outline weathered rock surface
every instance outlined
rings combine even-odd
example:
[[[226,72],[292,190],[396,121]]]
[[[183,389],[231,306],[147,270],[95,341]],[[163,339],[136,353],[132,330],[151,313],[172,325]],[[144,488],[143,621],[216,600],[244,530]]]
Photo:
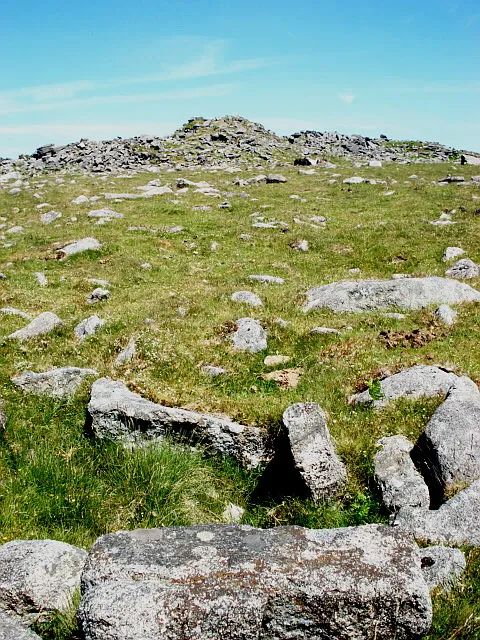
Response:
[[[17,614],[27,621],[33,621],[46,614],[67,609],[71,603],[72,596],[80,584],[80,577],[87,555],[86,551],[65,543],[49,540],[16,540],[0,546],[0,609]]]
[[[24,625],[21,618],[12,615],[8,615],[1,611],[0,612],[0,640],[41,640],[40,636],[39,636]]]
[[[65,258],[87,251],[96,251],[101,250],[102,246],[100,242],[94,238],[89,237],[76,241],[72,242],[57,250],[55,255],[60,259]]]
[[[383,503],[390,511],[395,512],[404,507],[419,507],[428,509],[430,504],[430,497],[428,488],[423,478],[416,468],[410,455],[414,445],[405,437],[400,435],[381,438],[378,443],[382,448],[375,454],[374,465],[375,479],[381,491]]]
[[[186,527],[121,532],[100,537],[92,548],[82,579],[82,596],[79,617],[85,640],[144,640],[148,638],[162,638],[166,640],[234,640],[327,638],[331,640],[391,639],[404,640],[418,638],[430,627],[431,607],[429,592],[421,571],[418,550],[409,537],[391,528],[374,525],[334,530],[309,530],[296,527],[282,527],[266,530],[231,525]]]
[[[440,506],[439,510],[425,510],[406,507],[399,510],[395,520],[395,525],[412,533],[417,540],[434,544],[480,546],[480,479]]]
[[[420,455],[423,459],[428,473],[443,494],[450,494],[480,478],[480,392],[476,384],[468,378],[462,377],[451,387],[445,400],[437,409],[428,424],[417,445]]]
[[[93,315],[83,320],[74,327],[74,333],[77,338],[82,341],[90,336],[95,334],[98,329],[102,327],[106,322],[97,315]]]
[[[444,262],[448,262],[455,259],[460,256],[465,254],[465,252],[462,248],[458,247],[450,246],[445,249],[442,259]]]
[[[333,496],[344,486],[347,477],[346,468],[338,456],[327,426],[327,415],[317,403],[297,403],[287,408],[283,415],[283,421],[287,434],[295,466],[302,478],[310,494],[316,502]]]
[[[356,405],[369,404],[376,408],[380,408],[395,400],[402,398],[417,399],[421,397],[433,397],[439,395],[445,396],[458,380],[458,376],[437,366],[427,365],[416,365],[380,380],[379,398],[373,399],[368,389],[351,397],[350,402]]]
[[[439,277],[427,277],[423,278],[408,278],[385,280],[366,280],[337,282],[310,289],[307,293],[307,301],[303,308],[306,312],[316,309],[328,308],[336,312],[361,312],[375,310],[386,310],[393,307],[415,310],[435,304],[457,304],[467,302],[480,301],[480,292],[465,284],[457,281]]]
[[[255,307],[262,306],[262,301],[258,295],[252,292],[248,291],[237,291],[232,294],[231,299],[232,301],[249,305]]]
[[[234,348],[240,351],[246,351],[252,353],[256,353],[267,348],[267,334],[261,325],[259,321],[251,318],[241,318],[236,321],[236,331],[232,334],[231,338]]]
[[[480,274],[480,266],[468,258],[465,258],[458,261],[449,268],[445,273],[448,277],[458,279],[469,279],[478,277]]]
[[[433,546],[421,549],[421,563],[425,580],[431,590],[441,586],[447,592],[462,575],[466,567],[465,555],[461,550],[453,548],[441,546]]]
[[[131,337],[127,345],[117,356],[114,363],[118,366],[124,365],[130,362],[135,357],[136,353],[136,341],[134,337]]]
[[[92,385],[91,396],[88,408],[89,425],[97,437],[135,443],[147,439],[160,439],[167,435],[188,442],[199,444],[218,453],[232,456],[248,468],[257,468],[267,461],[270,455],[267,449],[267,432],[257,427],[242,425],[227,418],[175,408],[168,407],[152,402],[129,390],[124,383],[107,378],[101,378]]]
[[[35,318],[25,327],[16,331],[8,337],[12,339],[24,340],[51,333],[53,331],[57,328],[63,325],[62,320],[55,314],[51,312],[43,312]]]
[[[435,311],[435,317],[446,326],[451,326],[455,323],[458,316],[458,313],[448,305],[443,304],[438,307]]]
[[[65,398],[73,396],[81,384],[86,377],[96,375],[97,371],[93,369],[74,367],[61,367],[38,373],[31,371],[26,371],[12,378],[12,382],[24,391],[40,395],[46,395],[56,398]]]

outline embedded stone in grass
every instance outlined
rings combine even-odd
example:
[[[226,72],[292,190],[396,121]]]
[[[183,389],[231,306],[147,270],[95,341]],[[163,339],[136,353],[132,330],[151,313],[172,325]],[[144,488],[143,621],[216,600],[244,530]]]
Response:
[[[450,326],[454,324],[458,316],[458,313],[448,305],[443,304],[439,306],[435,311],[435,317],[441,322],[447,326]]]
[[[436,510],[428,510],[406,507],[400,509],[393,524],[395,526],[410,532],[416,540],[433,544],[462,545],[480,547],[480,529],[479,524],[480,502],[480,480],[478,480],[443,504]]]
[[[0,546],[0,609],[7,610],[21,617],[29,623],[46,617],[52,613],[67,610],[71,604],[74,593],[80,587],[80,578],[87,556],[84,550],[65,543],[51,540],[15,540]]]
[[[424,461],[426,470],[440,491],[444,494],[450,494],[457,489],[464,487],[480,478],[480,392],[476,384],[467,377],[458,378],[451,387],[445,400],[437,409],[428,423],[425,431],[419,439],[416,447],[421,457]]]
[[[54,211],[50,211],[45,213],[40,216],[40,221],[44,224],[50,224],[62,217],[62,213]]]
[[[76,205],[85,204],[89,202],[89,198],[87,196],[83,195],[79,195],[78,197],[74,198],[70,203]]]
[[[347,178],[343,180],[343,183],[348,185],[359,184],[363,183],[367,181],[367,179],[360,177],[356,176],[352,176],[354,177]]]
[[[267,184],[283,183],[287,183],[287,178],[280,174],[267,174],[265,179]]]
[[[309,248],[309,242],[306,240],[299,240],[292,242],[289,246],[293,249],[302,252],[308,252]]]
[[[12,614],[8,614],[0,610],[0,640],[42,640],[39,636],[28,628],[20,617]]]
[[[234,348],[240,351],[247,351],[252,353],[256,353],[267,348],[267,333],[258,320],[250,318],[241,318],[236,321],[236,330],[232,333],[231,338]]]
[[[318,327],[315,327],[310,330],[310,334],[325,335],[341,335],[341,332],[337,329],[334,328],[321,326],[316,326]]]
[[[374,465],[375,479],[381,491],[383,503],[389,511],[394,512],[405,506],[424,508],[428,509],[430,504],[430,497],[428,488],[423,478],[416,468],[410,455],[414,445],[405,437],[400,435],[381,438],[377,444],[382,448],[375,454]]]
[[[120,213],[108,208],[93,210],[87,214],[89,218],[98,218],[103,219],[101,218],[114,219],[121,219],[125,216]]]
[[[95,304],[99,302],[103,302],[107,300],[110,296],[110,291],[106,289],[99,287],[94,290],[93,292],[88,295],[87,300],[88,304]]]
[[[97,375],[97,371],[93,369],[74,367],[61,367],[42,372],[26,371],[12,378],[12,383],[24,391],[38,395],[45,395],[56,398],[67,398],[73,396],[80,386],[86,377]]]
[[[56,258],[61,259],[65,258],[87,251],[97,251],[102,248],[102,244],[96,239],[91,237],[88,237],[68,244],[61,248],[56,251]]]
[[[96,315],[93,315],[78,323],[74,329],[74,333],[76,337],[83,341],[83,340],[92,335],[96,333],[97,330],[105,324],[105,321]]]
[[[453,247],[447,247],[444,252],[442,259],[444,262],[448,262],[457,258],[465,254],[465,252],[462,248],[458,247],[455,247],[451,246]]]
[[[257,281],[262,283],[275,284],[284,284],[284,279],[280,277],[269,275],[261,274],[259,275],[249,275],[249,279],[253,281]]]
[[[224,375],[227,373],[226,369],[225,369],[221,367],[210,365],[204,365],[200,367],[202,372],[203,373],[207,376],[214,378]]]
[[[428,631],[432,616],[430,594],[422,573],[418,549],[409,536],[388,527],[377,525],[318,530],[295,527],[278,527],[265,530],[239,525],[204,525],[131,531],[105,535],[98,539],[91,550],[82,579],[82,598],[79,610],[80,626],[86,640],[139,640],[164,637],[170,640],[241,640],[257,638],[305,638],[306,629],[310,638],[341,638],[345,640],[392,638],[414,640]]]
[[[297,403],[287,408],[283,415],[283,423],[285,427],[294,463],[314,501],[319,501],[334,496],[345,485],[347,474],[345,466],[338,456],[327,426],[327,415],[317,403]]]
[[[435,304],[455,304],[480,301],[480,292],[466,284],[450,279],[438,277],[427,277],[423,278],[409,278],[385,280],[366,280],[337,282],[310,289],[307,293],[307,301],[303,308],[305,312],[317,309],[330,309],[336,312],[351,312],[355,313],[376,310],[387,310],[393,307],[416,310]]]
[[[445,591],[450,591],[463,573],[466,567],[465,555],[461,550],[449,547],[439,546],[432,546],[421,549],[421,564],[425,581],[431,590],[440,587]]]
[[[457,279],[469,279],[478,277],[480,274],[480,266],[468,258],[465,258],[458,261],[448,269],[444,274],[450,277]]]
[[[0,313],[7,315],[12,315],[21,317],[27,320],[31,320],[32,318],[31,314],[25,312],[16,308],[12,307],[2,307],[4,308],[0,308]]]
[[[264,362],[265,366],[270,367],[274,367],[279,366],[285,364],[289,362],[291,358],[289,356],[281,355],[271,355],[265,357]]]
[[[230,524],[236,524],[240,523],[242,519],[245,512],[244,508],[238,505],[231,503],[229,503],[226,507],[222,514],[222,518],[225,523]]]
[[[127,345],[117,356],[115,362],[116,365],[119,366],[129,363],[136,355],[136,341],[134,337],[131,337]]]
[[[417,399],[423,397],[445,396],[458,380],[458,376],[438,366],[426,365],[415,365],[379,381],[377,390],[368,389],[360,393],[355,394],[350,398],[350,402],[355,405],[369,404],[376,408],[385,407],[388,403],[401,398]]]
[[[127,443],[138,444],[146,440],[161,439],[167,436],[187,443],[199,444],[214,452],[235,457],[245,468],[255,468],[265,465],[270,459],[271,453],[267,446],[267,431],[258,427],[243,425],[235,422],[228,418],[165,406],[152,402],[129,390],[124,383],[107,378],[101,378],[93,383],[88,408],[88,425],[97,437],[106,439],[119,440]]]
[[[262,301],[259,296],[252,292],[248,291],[237,291],[232,294],[231,299],[232,301],[249,305],[254,307],[258,307],[263,305]]]
[[[36,281],[39,285],[43,287],[48,285],[48,280],[44,273],[42,272],[36,272],[34,273]]]
[[[277,370],[262,375],[262,380],[274,382],[282,389],[294,389],[298,386],[300,379],[304,372],[303,368],[290,368],[288,369]]]
[[[49,334],[59,327],[63,325],[62,320],[55,314],[51,312],[43,312],[35,318],[25,327],[16,331],[8,336],[11,339],[24,340],[36,337],[36,336]]]

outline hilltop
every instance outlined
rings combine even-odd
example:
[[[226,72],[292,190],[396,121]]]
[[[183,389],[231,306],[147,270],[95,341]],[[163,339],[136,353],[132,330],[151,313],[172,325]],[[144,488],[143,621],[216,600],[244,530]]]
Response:
[[[239,116],[226,116],[213,119],[198,117],[191,119],[171,135],[166,137],[144,135],[126,139],[119,138],[99,142],[83,139],[78,142],[60,146],[50,144],[42,146],[31,155],[22,155],[18,161],[0,160],[0,169],[3,173],[16,169],[32,173],[45,170],[57,170],[93,172],[112,172],[135,171],[153,166],[168,169],[223,168],[244,168],[266,163],[272,166],[293,163],[313,164],[333,158],[343,158],[363,162],[375,160],[403,163],[432,162],[444,162],[458,159],[467,152],[448,147],[436,142],[404,141],[392,141],[382,134],[377,139],[358,135],[347,135],[335,132],[302,131],[288,136],[280,136],[268,130],[262,125]]]

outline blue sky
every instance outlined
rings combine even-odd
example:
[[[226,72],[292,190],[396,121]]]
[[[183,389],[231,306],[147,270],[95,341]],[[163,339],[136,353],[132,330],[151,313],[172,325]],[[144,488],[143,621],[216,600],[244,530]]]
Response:
[[[206,0],[127,0],[0,0],[0,157],[32,152],[39,144],[68,142],[84,137],[99,139],[148,133],[167,134],[194,115],[210,117],[237,113],[261,122],[281,134],[303,129],[333,130],[374,136],[384,132],[391,137],[436,140],[462,148],[480,150],[480,4],[478,0],[299,0],[226,1]]]

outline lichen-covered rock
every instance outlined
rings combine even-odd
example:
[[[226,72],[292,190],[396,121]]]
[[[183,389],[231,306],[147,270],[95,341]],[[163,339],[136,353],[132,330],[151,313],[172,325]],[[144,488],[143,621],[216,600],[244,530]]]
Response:
[[[258,295],[252,292],[248,291],[237,291],[232,294],[231,299],[232,301],[249,305],[255,307],[259,307],[263,305],[262,301]]]
[[[49,613],[66,610],[70,606],[75,590],[80,586],[80,577],[87,555],[85,551],[68,544],[51,540],[15,540],[0,546],[0,609],[19,615],[26,621],[31,622]]]
[[[231,336],[231,340],[235,349],[252,353],[256,353],[267,348],[267,333],[258,320],[250,318],[241,318],[236,321],[236,330]]]
[[[74,327],[74,333],[77,338],[82,341],[90,336],[95,334],[98,329],[102,327],[105,323],[105,321],[96,315],[93,315],[83,320]]]
[[[416,468],[410,455],[414,445],[405,437],[401,435],[381,438],[378,443],[382,447],[375,455],[374,464],[375,478],[381,492],[383,502],[389,511],[395,512],[404,506],[428,508],[430,504],[430,497],[428,488],[423,478]]]
[[[333,496],[345,485],[347,474],[343,463],[338,456],[327,426],[327,415],[317,403],[297,403],[287,408],[283,415],[283,420],[295,466],[302,478],[310,494],[316,502]]]
[[[36,337],[40,335],[45,335],[50,333],[63,324],[62,320],[55,314],[51,312],[43,312],[31,321],[27,326],[20,329],[9,335],[10,339],[24,340]]]
[[[267,462],[270,456],[267,446],[267,432],[257,427],[239,424],[227,418],[164,406],[145,399],[129,390],[124,383],[107,378],[101,378],[92,385],[91,396],[88,408],[89,424],[97,437],[118,440],[135,443],[147,439],[159,439],[166,435],[192,443],[199,443],[215,452],[234,457],[247,468],[256,468]]]
[[[464,258],[459,260],[446,271],[444,274],[452,278],[461,279],[469,279],[478,277],[480,274],[480,266],[468,258]]]
[[[100,250],[102,246],[100,242],[94,238],[89,237],[76,241],[72,242],[57,250],[55,255],[60,259],[65,258],[87,251],[96,251]]]
[[[376,525],[332,530],[310,530],[297,527],[282,527],[266,530],[234,525],[139,530],[106,535],[98,539],[91,551],[82,580],[82,598],[79,611],[79,620],[86,640],[141,640],[157,638],[164,640],[235,640],[327,638],[331,640],[392,640],[407,640],[421,637],[429,628],[431,620],[431,603],[428,589],[422,574],[418,550],[409,537],[390,528]]]
[[[26,371],[12,378],[13,383],[24,391],[39,395],[45,395],[56,398],[66,398],[74,395],[84,379],[97,374],[96,370],[92,369],[75,367],[61,367],[42,372]]]
[[[411,532],[418,541],[434,544],[480,546],[480,480],[477,480],[467,488],[461,491],[442,505],[436,510],[426,510],[407,507],[400,509],[394,521],[394,525]]]
[[[354,395],[350,398],[350,402],[355,405],[369,404],[376,408],[380,408],[395,400],[402,398],[417,399],[423,397],[445,396],[458,380],[458,376],[437,366],[427,365],[416,365],[380,380],[378,392],[373,399],[369,389]]]
[[[471,483],[480,478],[480,392],[476,384],[467,377],[457,378],[456,383],[451,387],[445,400],[437,409],[428,423],[424,433],[420,438],[417,444],[420,456],[423,460],[428,473],[441,492],[448,494]]]
[[[11,614],[7,614],[0,610],[0,640],[41,640],[40,636],[39,636],[24,625],[22,619]]]
[[[307,293],[307,301],[303,308],[305,312],[317,309],[327,308],[337,312],[362,312],[374,310],[387,310],[393,307],[414,310],[437,304],[457,304],[467,302],[480,301],[480,292],[465,284],[457,281],[439,277],[427,277],[423,278],[406,278],[386,280],[366,280],[337,282],[310,289]]]
[[[421,564],[425,580],[431,590],[441,586],[445,591],[449,591],[450,589],[461,576],[466,568],[466,562],[464,553],[458,549],[441,546],[433,546],[421,549]]]

